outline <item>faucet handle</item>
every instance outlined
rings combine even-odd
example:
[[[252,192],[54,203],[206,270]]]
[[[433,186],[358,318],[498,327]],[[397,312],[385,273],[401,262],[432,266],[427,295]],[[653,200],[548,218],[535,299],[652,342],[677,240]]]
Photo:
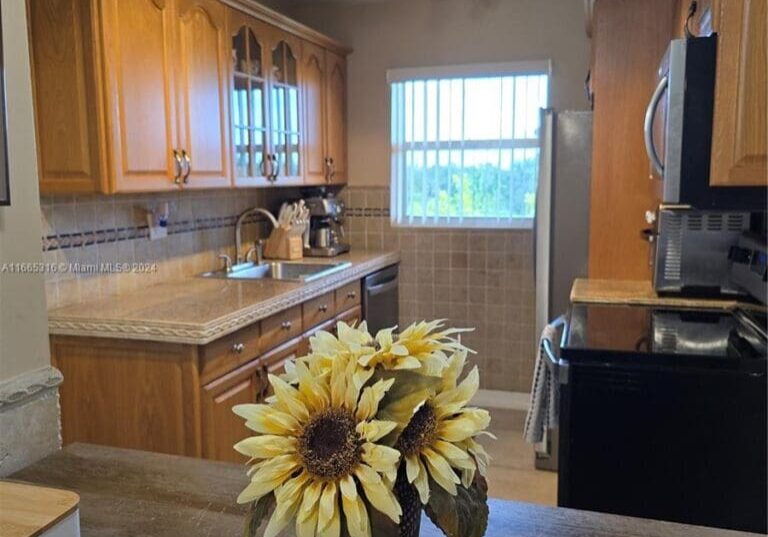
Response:
[[[232,260],[230,256],[226,254],[221,254],[217,256],[219,257],[218,258],[224,261],[224,270],[228,273],[232,271]]]

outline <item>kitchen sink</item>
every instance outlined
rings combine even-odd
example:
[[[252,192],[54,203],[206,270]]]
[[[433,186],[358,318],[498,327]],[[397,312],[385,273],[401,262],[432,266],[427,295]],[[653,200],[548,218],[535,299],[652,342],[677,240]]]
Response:
[[[268,279],[308,282],[339,271],[351,266],[351,262],[330,263],[268,262],[260,264],[250,263],[242,263],[233,266],[231,271],[219,270],[204,273],[200,276],[207,278],[238,279],[245,280]]]

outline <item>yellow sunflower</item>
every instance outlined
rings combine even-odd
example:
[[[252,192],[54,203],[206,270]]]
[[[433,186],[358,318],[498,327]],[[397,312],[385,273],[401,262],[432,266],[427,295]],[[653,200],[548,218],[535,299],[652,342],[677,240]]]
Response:
[[[467,350],[460,350],[453,353],[436,388],[419,391],[417,399],[394,401],[383,408],[379,416],[386,419],[406,424],[394,445],[401,453],[405,462],[407,480],[416,487],[423,505],[429,501],[429,478],[452,495],[457,495],[457,484],[470,487],[477,469],[484,477],[490,457],[476,439],[490,423],[490,414],[484,409],[465,407],[478,390],[479,378],[477,367],[473,368],[460,384],[458,380],[464,368]]]
[[[363,384],[353,374],[357,367],[355,360],[337,357],[328,374],[315,376],[304,361],[298,360],[293,367],[298,380],[297,388],[270,374],[269,380],[276,394],[269,404],[250,404],[234,406],[233,411],[246,420],[246,426],[258,434],[234,445],[237,451],[251,458],[250,483],[237,498],[239,503],[253,502],[274,492],[275,508],[265,531],[265,537],[274,537],[295,518],[296,537],[339,537],[343,512],[350,537],[370,537],[371,531],[367,503],[398,524],[402,511],[392,491],[400,456],[398,450],[376,443],[394,429],[396,423],[375,419],[379,403],[394,381],[381,380],[361,390]]]

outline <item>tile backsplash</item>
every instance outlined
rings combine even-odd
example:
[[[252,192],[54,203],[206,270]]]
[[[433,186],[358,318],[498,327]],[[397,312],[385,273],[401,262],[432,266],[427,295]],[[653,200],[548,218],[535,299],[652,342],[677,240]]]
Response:
[[[230,190],[147,194],[124,196],[43,196],[41,200],[43,262],[50,268],[46,269],[46,291],[49,308],[106,297],[164,281],[212,270],[220,265],[217,254],[234,255],[234,227],[238,215],[248,207],[261,206],[274,210],[282,198],[297,196],[298,192],[291,189],[234,191]],[[152,241],[148,237],[146,210],[164,203],[169,203],[168,237]],[[252,220],[243,227],[243,241],[252,241],[266,231],[264,222]],[[137,265],[127,272],[116,272],[110,268],[117,264]]]
[[[534,322],[533,234],[531,230],[464,230],[391,227],[389,215],[389,188],[347,187],[342,193],[348,208],[347,229],[352,248],[401,249],[400,294],[400,324],[405,325],[422,319],[445,318],[454,326],[475,327],[474,331],[463,336],[463,341],[478,353],[473,359],[480,367],[482,388],[528,392],[530,388],[536,345]]]
[[[389,215],[389,189],[348,187],[340,192],[348,207],[346,229],[353,248],[373,250],[394,249],[401,250],[400,326],[422,319],[444,318],[456,326],[476,328],[462,337],[466,344],[478,352],[474,359],[480,367],[482,388],[528,392],[530,386],[535,350],[532,233],[528,230],[458,230],[391,227]],[[234,255],[234,227],[237,215],[249,207],[260,206],[275,211],[283,200],[299,196],[299,189],[252,190],[187,192],[120,196],[45,196],[41,199],[43,263],[68,268],[45,273],[48,308],[107,297],[157,283],[207,271],[219,266],[218,254]],[[168,237],[150,242],[145,217],[146,209],[167,202],[170,208]],[[251,222],[244,226],[244,243],[266,233],[265,222]],[[138,264],[137,270],[125,272],[81,270],[119,263]]]

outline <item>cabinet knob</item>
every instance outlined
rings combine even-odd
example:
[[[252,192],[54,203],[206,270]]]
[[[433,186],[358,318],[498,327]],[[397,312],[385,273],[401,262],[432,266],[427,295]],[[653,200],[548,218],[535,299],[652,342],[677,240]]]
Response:
[[[286,330],[286,331],[291,329],[292,325],[292,321],[290,321],[286,320],[281,323],[281,329]]]
[[[346,295],[348,299],[352,299],[356,298],[356,293],[355,291],[352,291],[348,292],[347,295]]]
[[[325,304],[321,305],[320,304],[319,308],[318,308],[320,312],[327,312],[328,310],[328,306]]]
[[[245,347],[243,343],[235,343],[232,348],[232,350],[236,353],[241,354],[244,350]]]

